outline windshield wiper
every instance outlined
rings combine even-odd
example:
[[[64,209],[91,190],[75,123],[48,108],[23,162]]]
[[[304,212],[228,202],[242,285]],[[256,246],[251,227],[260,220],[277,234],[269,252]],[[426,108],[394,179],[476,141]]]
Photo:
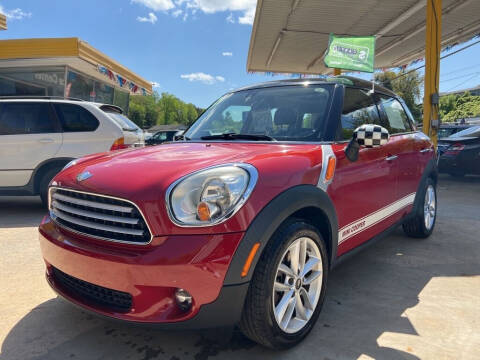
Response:
[[[202,136],[201,139],[204,140],[242,140],[263,141],[275,141],[275,139],[269,136],[265,135],[244,134],[230,133],[226,133],[222,134],[206,136]]]

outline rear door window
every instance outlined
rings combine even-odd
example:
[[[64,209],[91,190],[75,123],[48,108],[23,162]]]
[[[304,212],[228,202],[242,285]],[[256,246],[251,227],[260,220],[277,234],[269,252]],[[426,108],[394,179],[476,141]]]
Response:
[[[408,117],[402,105],[399,101],[394,98],[384,95],[379,95],[379,100],[381,108],[383,109],[384,115],[387,118],[388,122],[387,126],[385,126],[391,134],[408,132],[412,130]]]
[[[60,103],[54,103],[55,109],[60,119],[62,126],[64,132],[89,132],[94,131],[99,127],[99,123],[95,116],[83,107],[74,104]]]
[[[345,93],[341,118],[341,124],[338,136],[339,140],[348,140],[352,138],[353,132],[356,128],[364,124],[375,124],[380,125],[380,122],[378,110],[371,96],[363,89],[349,88],[345,88]]]
[[[0,135],[40,134],[43,133],[54,133],[59,131],[53,116],[50,105],[46,103],[13,102],[0,104]]]

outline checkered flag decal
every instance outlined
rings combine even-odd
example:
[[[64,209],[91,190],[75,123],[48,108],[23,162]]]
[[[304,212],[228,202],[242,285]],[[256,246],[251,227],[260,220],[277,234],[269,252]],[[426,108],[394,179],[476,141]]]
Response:
[[[356,134],[356,139],[359,145],[364,147],[371,148],[380,146],[384,145],[388,142],[389,136],[388,131],[384,128],[378,125],[365,124],[355,129],[354,134]]]

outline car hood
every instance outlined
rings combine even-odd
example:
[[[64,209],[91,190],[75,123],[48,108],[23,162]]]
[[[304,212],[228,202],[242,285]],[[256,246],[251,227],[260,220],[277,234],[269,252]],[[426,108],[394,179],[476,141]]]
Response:
[[[198,230],[193,228],[175,226],[169,219],[165,202],[166,191],[173,182],[190,173],[212,166],[230,163],[249,163],[258,169],[258,180],[249,200],[234,217],[223,223],[203,229],[210,233],[224,233],[245,230],[252,219],[273,198],[290,187],[302,184],[316,185],[320,174],[322,154],[321,145],[313,144],[253,143],[227,142],[176,142],[134,150],[126,150],[93,155],[80,160],[74,165],[61,172],[54,178],[52,185],[93,193],[121,198],[132,201],[140,208],[150,225],[155,236],[170,234],[196,234]],[[77,181],[77,176],[87,170],[91,176],[82,181]]]
[[[54,180],[57,185],[85,191],[120,197],[129,198],[141,196],[152,197],[152,191],[160,195],[173,182],[185,175],[208,167],[223,164],[240,162],[255,165],[260,173],[262,165],[270,159],[297,156],[304,159],[302,166],[308,167],[312,166],[308,150],[321,149],[320,145],[304,145],[241,143],[236,142],[224,143],[203,143],[177,142],[142,149],[111,152],[90,157],[63,171]],[[86,180],[78,182],[76,176],[85,171],[91,172],[92,176]],[[319,151],[317,156],[321,159],[321,151]]]

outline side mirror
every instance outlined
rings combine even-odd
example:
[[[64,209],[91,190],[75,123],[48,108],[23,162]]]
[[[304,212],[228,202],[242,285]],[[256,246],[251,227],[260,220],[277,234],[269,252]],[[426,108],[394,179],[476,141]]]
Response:
[[[383,127],[379,125],[371,124],[364,124],[354,130],[352,139],[345,150],[346,155],[349,160],[353,162],[358,159],[358,154],[360,147],[370,148],[379,147],[384,145],[388,143],[389,138],[389,134],[388,130]]]

